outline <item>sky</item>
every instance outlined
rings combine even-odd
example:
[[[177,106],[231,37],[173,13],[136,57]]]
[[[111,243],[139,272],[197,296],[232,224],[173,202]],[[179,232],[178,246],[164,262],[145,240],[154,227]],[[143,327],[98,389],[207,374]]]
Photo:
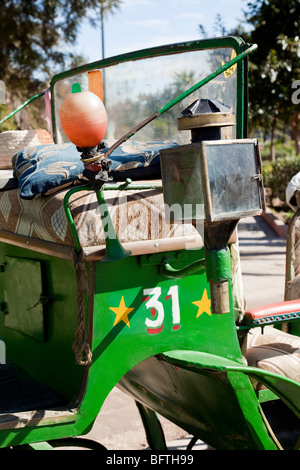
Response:
[[[216,36],[214,25],[218,13],[222,16],[224,25],[228,31],[235,27],[243,17],[243,12],[246,8],[247,0],[124,0],[120,8],[113,14],[107,14],[104,24],[105,46],[105,57],[112,56],[149,47],[202,38],[198,24],[202,24],[210,37]],[[76,46],[76,53],[82,55],[88,63],[102,58],[101,45],[101,33],[100,26],[96,29],[92,28],[86,20],[81,27]]]

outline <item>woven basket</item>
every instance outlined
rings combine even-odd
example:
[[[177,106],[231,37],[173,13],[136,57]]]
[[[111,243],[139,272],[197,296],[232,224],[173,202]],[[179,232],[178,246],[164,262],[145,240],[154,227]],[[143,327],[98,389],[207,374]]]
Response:
[[[34,130],[19,130],[7,131],[0,133],[0,169],[8,169],[12,168],[11,160],[13,155],[17,152],[27,147],[30,147],[38,145],[53,144],[53,140],[50,134],[47,130],[41,129]]]

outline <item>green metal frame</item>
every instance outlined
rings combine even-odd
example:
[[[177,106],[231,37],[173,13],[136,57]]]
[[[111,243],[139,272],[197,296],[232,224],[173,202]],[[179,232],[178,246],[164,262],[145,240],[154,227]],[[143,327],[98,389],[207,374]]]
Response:
[[[5,122],[16,114],[23,109],[28,105],[37,99],[45,95],[45,91],[43,91],[35,95],[23,103],[21,105],[6,116],[0,120],[0,126]]]
[[[163,187],[159,184],[132,184],[131,180],[127,179],[125,183],[112,185],[105,184],[101,190],[100,189],[95,191],[100,210],[101,219],[110,225],[105,230],[106,233],[114,234],[112,238],[106,237],[106,242],[107,258],[111,260],[121,259],[127,254],[119,242],[108,211],[104,194],[104,190],[131,190],[160,189]],[[91,187],[86,185],[69,190],[67,194],[65,195],[63,203],[65,212],[73,238],[76,252],[79,253],[82,249],[71,211],[69,205],[70,198],[75,193],[83,191],[91,191]]]
[[[75,68],[58,74],[53,77],[50,84],[51,96],[53,97],[55,84],[60,80],[74,76],[80,73],[87,72],[96,69],[101,69],[124,62],[133,61],[141,59],[146,59],[151,57],[167,55],[192,51],[219,48],[233,48],[237,55],[241,54],[250,46],[238,37],[227,37],[223,38],[216,38],[182,43],[150,48],[116,56],[87,64]],[[248,100],[247,89],[248,85],[247,68],[248,61],[247,56],[241,61],[237,62],[237,98],[236,121],[236,130],[238,139],[247,137],[247,120]],[[56,130],[55,107],[55,103],[52,97],[52,121],[54,141],[56,141]]]
[[[120,55],[83,65],[70,70],[55,75],[50,82],[50,89],[52,97],[53,95],[53,89],[55,85],[59,80],[77,75],[77,74],[99,68],[104,68],[124,62],[153,57],[160,55],[174,54],[187,51],[230,47],[234,49],[237,55],[241,54],[250,46],[238,37],[228,37],[224,38],[217,38],[202,40],[151,48]],[[221,73],[233,64],[237,63],[237,113],[236,126],[238,138],[243,138],[247,136],[248,120],[247,108],[248,106],[248,96],[247,92],[248,80],[248,68],[247,64],[248,60],[247,55],[245,55],[243,62],[232,60],[230,65],[225,69],[221,67],[218,72]],[[28,105],[45,94],[45,91],[38,93],[23,103],[17,108],[0,120],[0,126]],[[56,140],[55,105],[54,100],[51,98],[52,121],[54,141]],[[203,81],[203,85],[217,75],[213,74]],[[166,112],[163,107],[161,112]]]

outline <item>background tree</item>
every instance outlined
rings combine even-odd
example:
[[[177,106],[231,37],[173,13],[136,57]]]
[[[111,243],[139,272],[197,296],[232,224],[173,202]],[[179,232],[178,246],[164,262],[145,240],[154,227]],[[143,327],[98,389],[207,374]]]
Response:
[[[0,39],[0,79],[5,82],[7,95],[16,105],[16,100],[23,101],[46,87],[50,77],[59,70],[74,65],[75,57],[73,53],[68,50],[67,45],[71,45],[75,42],[78,29],[83,18],[87,18],[93,26],[98,26],[102,20],[98,9],[101,7],[102,15],[117,8],[122,4],[121,0],[6,0],[5,6],[0,9],[1,34]]]
[[[300,155],[300,108],[291,100],[294,90],[291,85],[300,78],[300,0],[259,0],[248,2],[244,20],[231,31],[227,29],[221,16],[217,15],[215,20],[214,29],[212,36],[227,35],[241,36],[246,42],[258,44],[258,50],[249,57],[249,102],[250,131],[262,130],[264,137],[270,136],[271,143],[270,148],[270,158],[273,162],[275,158],[275,136],[282,127],[286,136],[288,127],[295,142],[296,155]],[[200,34],[206,38],[208,35],[203,25],[199,25]]]
[[[246,13],[246,20],[253,28],[248,34],[244,33],[243,37],[250,42],[259,44],[258,50],[250,57],[250,86],[249,90],[251,121],[252,128],[258,127],[271,134],[271,160],[275,160],[275,152],[274,148],[275,132],[280,123],[289,123],[295,143],[296,155],[300,154],[300,109],[292,101],[292,83],[300,77],[300,0],[260,0],[248,3],[248,13]]]

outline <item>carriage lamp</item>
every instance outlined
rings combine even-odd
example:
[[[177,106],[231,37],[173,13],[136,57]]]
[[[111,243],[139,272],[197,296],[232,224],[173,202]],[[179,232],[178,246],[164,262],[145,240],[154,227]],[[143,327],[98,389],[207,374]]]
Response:
[[[228,128],[234,125],[233,115],[214,103],[210,102],[210,110],[204,113],[198,112],[201,104],[193,104],[197,114],[188,115],[185,111],[184,122],[180,117],[178,121],[179,128],[187,130],[189,125],[192,132],[192,143],[185,145],[161,150],[161,166],[165,208],[170,223],[191,223],[196,227],[203,225],[203,235],[206,252],[206,270],[211,289],[212,313],[226,313],[230,310],[229,301],[228,281],[231,277],[230,251],[227,245],[232,234],[241,218],[262,213],[264,206],[264,201],[260,159],[257,139],[228,139]]]
[[[59,111],[61,124],[64,132],[71,142],[81,148],[97,147],[104,137],[107,127],[107,114],[103,103],[99,97],[90,91],[81,91],[79,92],[69,94],[64,100]]]
[[[103,157],[101,150],[103,146],[102,141],[105,135],[107,128],[107,114],[103,103],[99,97],[90,91],[80,91],[69,94],[64,100],[59,111],[61,125],[64,132],[71,142],[77,146],[77,150],[81,153],[81,159],[85,168],[83,174],[89,180],[95,184],[101,185],[108,180],[108,173],[111,162]]]
[[[105,108],[100,98],[90,91],[78,91],[67,96],[63,102],[60,109],[60,119],[63,130],[72,143],[76,145],[79,152],[81,152],[81,159],[84,165],[83,175],[88,181],[88,186],[82,186],[69,191],[65,198],[65,207],[66,215],[70,223],[75,241],[75,248],[78,253],[81,248],[77,233],[73,223],[71,214],[68,205],[69,198],[73,192],[93,188],[96,194],[105,237],[106,247],[106,256],[103,261],[119,260],[130,255],[130,252],[124,249],[119,241],[109,214],[102,188],[103,184],[108,180],[108,172],[111,162],[104,157],[101,142],[105,135],[107,127],[107,116]]]
[[[258,148],[256,139],[241,139],[237,140],[216,140],[199,142],[160,151],[165,206],[177,208],[173,214],[170,210],[170,217],[175,217],[171,222],[202,220],[207,224],[216,224],[223,221],[234,221],[246,216],[255,215],[261,212],[263,207],[262,182],[260,171]],[[227,244],[226,234],[219,234],[218,238],[221,244]]]

